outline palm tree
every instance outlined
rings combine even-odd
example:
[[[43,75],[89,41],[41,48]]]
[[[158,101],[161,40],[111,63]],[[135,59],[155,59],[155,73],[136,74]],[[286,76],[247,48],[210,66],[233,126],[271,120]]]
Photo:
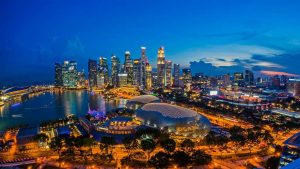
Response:
[[[151,157],[151,159],[149,161],[150,164],[157,168],[166,168],[169,164],[169,162],[170,158],[168,154],[163,152],[158,152],[158,153]]]
[[[62,139],[58,138],[60,137],[55,137],[50,143],[50,149],[54,150],[52,151],[57,151],[59,156],[60,156],[60,154],[62,147]]]
[[[198,150],[192,153],[192,160],[194,164],[199,165],[204,165],[209,164],[212,160],[212,159],[211,155],[207,154],[204,151]]]
[[[138,142],[135,138],[129,137],[127,137],[123,139],[122,142],[126,150],[128,150],[129,157],[131,153],[131,150],[133,150],[137,149],[139,145],[138,146]]]
[[[140,145],[143,151],[145,151],[147,154],[147,159],[148,161],[150,157],[150,153],[155,149],[156,145],[153,139],[145,139],[141,140],[141,144],[140,142],[141,145]]]
[[[182,167],[182,166],[186,166],[190,163],[191,159],[191,157],[186,153],[182,151],[177,151],[175,152],[174,152],[173,156],[172,156],[175,163]]]
[[[188,152],[192,150],[193,148],[194,150],[195,144],[192,140],[189,139],[185,139],[180,145],[184,150]]]
[[[103,136],[101,139],[100,144],[101,142],[100,147],[101,148],[102,148],[106,150],[106,154],[108,154],[109,150],[110,147],[116,144],[115,139],[113,137]]]
[[[160,144],[164,150],[168,152],[169,153],[171,153],[175,150],[176,146],[176,141],[175,143],[174,139],[165,139],[161,141]]]

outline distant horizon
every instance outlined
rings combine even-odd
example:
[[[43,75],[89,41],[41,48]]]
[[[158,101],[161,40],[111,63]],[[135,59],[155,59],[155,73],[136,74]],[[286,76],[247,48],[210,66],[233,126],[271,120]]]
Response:
[[[185,67],[190,66],[193,72],[202,72],[208,75],[217,75],[241,71],[248,69],[258,72],[263,71],[272,71],[300,75],[299,63],[300,53],[300,26],[299,17],[300,1],[294,0],[289,1],[257,0],[249,1],[229,0],[192,0],[185,2],[178,0],[158,1],[160,0],[147,1],[131,0],[126,2],[121,0],[112,1],[91,1],[94,3],[85,3],[81,1],[45,1],[32,0],[26,1],[19,0],[13,1],[0,1],[0,16],[1,20],[0,31],[0,84],[16,84],[20,82],[51,82],[54,75],[53,66],[55,62],[61,62],[65,60],[74,60],[78,62],[78,70],[84,69],[87,73],[87,62],[89,58],[97,60],[101,55],[109,59],[112,53],[119,57],[121,62],[124,62],[124,51],[130,51],[133,58],[140,58],[140,46],[145,46],[147,55],[152,66],[156,68],[157,50],[160,46],[164,46],[166,59]]]

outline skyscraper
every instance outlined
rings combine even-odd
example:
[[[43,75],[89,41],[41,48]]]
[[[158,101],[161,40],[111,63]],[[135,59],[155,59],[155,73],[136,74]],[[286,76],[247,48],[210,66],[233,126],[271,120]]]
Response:
[[[86,82],[84,70],[83,69],[80,73],[79,71],[77,76],[78,76],[77,86],[82,87],[86,87]]]
[[[141,77],[140,82],[140,86],[142,89],[145,88],[146,84],[146,77],[147,79],[146,70],[146,66],[149,62],[148,63],[148,59],[146,55],[146,47],[141,47],[141,52],[140,67],[140,77],[141,75],[140,79]]]
[[[97,62],[98,61],[89,59],[88,64],[88,70],[89,86],[91,87],[95,87],[97,84]]]
[[[165,86],[171,87],[172,85],[172,61],[168,60],[166,61],[165,62],[165,68],[166,66],[165,71],[166,75],[165,76]]]
[[[166,78],[165,59],[164,48],[162,47],[161,46],[158,50],[157,68],[157,83],[158,87],[164,87],[165,85]]]
[[[59,63],[55,63],[55,83],[54,81],[55,86],[63,86],[62,73],[62,67]]]
[[[185,85],[192,82],[192,76],[191,69],[189,68],[185,68],[181,70],[183,71],[182,72],[183,74],[182,79]]]
[[[240,87],[244,86],[245,83],[243,73],[236,72],[235,74],[234,72],[234,85],[236,86],[240,86]]]
[[[152,68],[150,64],[148,63],[147,62],[145,69],[146,67],[146,89],[149,90],[152,88]]]
[[[271,78],[271,82],[272,88],[276,89],[280,88],[281,83],[280,82],[280,77],[277,75],[276,75]]]
[[[133,85],[137,85],[140,86],[141,82],[141,70],[140,65],[141,67],[140,60],[141,59],[134,59],[133,64]]]
[[[77,63],[74,61],[64,61],[64,63],[62,67],[62,75],[63,85],[64,87],[73,88],[77,87],[78,80],[77,67]]]
[[[100,56],[99,61],[98,73],[97,78],[98,80],[96,81],[103,81],[101,84],[98,84],[97,82],[98,87],[100,85],[102,86],[102,83],[105,85],[107,85],[109,82],[109,76],[108,63],[107,58],[101,57]]]
[[[131,52],[127,51],[125,53],[125,61],[124,65],[125,73],[127,73],[127,84],[128,84],[132,85],[133,83],[133,66],[132,59],[130,57],[130,53]]]
[[[175,87],[179,87],[179,83],[180,73],[180,65],[178,64],[174,64],[173,73],[174,81],[173,86]]]
[[[223,87],[227,87],[227,86],[231,85],[230,76],[230,74],[227,74],[223,75]]]
[[[249,70],[245,70],[245,81],[246,85],[254,85],[254,76],[253,72]]]
[[[119,85],[119,80],[118,75],[120,71],[120,63],[119,58],[114,55],[111,58],[112,70],[111,68],[112,72],[112,75],[111,73],[112,79],[112,83],[114,87],[120,86]]]
[[[294,96],[298,96],[299,98],[300,94],[300,79],[290,78],[288,81],[288,85],[287,89],[289,93],[290,93]]]

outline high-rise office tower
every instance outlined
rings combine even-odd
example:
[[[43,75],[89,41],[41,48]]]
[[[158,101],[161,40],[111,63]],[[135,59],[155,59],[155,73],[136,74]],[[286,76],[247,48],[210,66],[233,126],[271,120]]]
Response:
[[[276,75],[271,78],[271,82],[272,88],[276,89],[280,88],[281,83],[280,82],[280,77],[277,75]]]
[[[166,75],[165,76],[165,86],[171,87],[172,85],[172,61],[168,60],[166,61],[165,62],[165,68],[166,66],[165,71]]]
[[[145,64],[148,63],[148,59],[146,55],[146,47],[141,47],[141,61],[145,63]]]
[[[120,63],[119,58],[114,55],[111,58],[112,70],[111,68],[112,72],[112,75],[111,73],[112,79],[112,85],[115,87],[119,86],[119,80],[118,75],[120,71]]]
[[[157,78],[158,80],[157,76],[157,72],[152,72],[152,87],[158,87],[157,80],[158,82]]]
[[[289,93],[290,93],[294,96],[298,96],[299,98],[300,94],[300,79],[290,78],[288,81],[288,85],[287,89]]]
[[[77,63],[74,61],[64,61],[64,63],[62,67],[62,75],[63,85],[64,87],[73,88],[77,87],[78,80],[77,67]]]
[[[185,85],[192,82],[192,76],[191,69],[189,68],[185,68],[183,69],[182,70],[182,76],[183,74],[182,79]]]
[[[140,59],[134,59],[133,64],[133,85],[137,85],[140,86],[141,84],[141,68]]]
[[[152,88],[152,68],[150,64],[148,62],[145,67],[146,69],[146,89],[149,90]]]
[[[140,79],[141,77],[140,82],[141,82],[140,86],[142,89],[145,88],[146,84],[146,77],[147,79],[146,75],[147,77],[146,72],[146,66],[149,62],[148,63],[148,59],[146,55],[146,47],[141,47],[141,54],[140,65],[141,63],[140,68],[140,77],[141,75]]]
[[[174,64],[173,67],[174,67],[173,70],[173,75],[174,79],[173,86],[175,87],[179,87],[180,80],[179,82],[180,78],[179,80],[180,76],[180,65],[178,64]]]
[[[227,74],[223,75],[223,87],[227,87],[227,86],[231,85],[230,76],[230,74]]]
[[[249,70],[245,70],[245,84],[248,85],[254,85],[254,76],[253,72]]]
[[[98,85],[102,86],[103,85],[101,84],[106,85],[109,83],[109,74],[108,63],[107,58],[101,57],[100,56],[99,60],[98,76],[97,79],[104,82],[99,82],[101,83],[96,85],[100,86]]]
[[[98,61],[89,59],[88,64],[88,72],[89,86],[91,87],[95,87],[97,84],[97,62]]]
[[[127,82],[129,82],[127,80],[128,74],[123,72],[119,72],[121,73],[118,73],[118,86],[120,87],[124,86],[128,84]]]
[[[54,81],[55,86],[63,86],[62,73],[62,67],[59,63],[55,63],[55,83]]]
[[[244,86],[245,83],[243,73],[236,72],[235,74],[234,72],[234,85],[236,86],[240,86],[240,87]]]
[[[163,87],[165,86],[166,78],[165,59],[164,48],[162,47],[161,46],[158,50],[157,67],[157,83],[158,87]]]
[[[79,71],[77,76],[78,76],[77,86],[82,87],[86,87],[85,81],[86,83],[85,74],[84,70],[83,69],[80,73]]]
[[[125,54],[125,59],[124,68],[124,72],[127,73],[127,84],[128,84],[132,85],[133,83],[133,65],[132,60],[130,56],[130,52],[128,51],[126,51]]]

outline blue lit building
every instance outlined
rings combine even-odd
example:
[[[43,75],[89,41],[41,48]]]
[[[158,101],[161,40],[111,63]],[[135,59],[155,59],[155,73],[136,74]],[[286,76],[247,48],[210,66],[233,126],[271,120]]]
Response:
[[[300,132],[298,132],[298,133],[294,135],[285,141],[284,144],[283,151],[280,160],[280,167],[286,166],[287,165],[300,158]]]

